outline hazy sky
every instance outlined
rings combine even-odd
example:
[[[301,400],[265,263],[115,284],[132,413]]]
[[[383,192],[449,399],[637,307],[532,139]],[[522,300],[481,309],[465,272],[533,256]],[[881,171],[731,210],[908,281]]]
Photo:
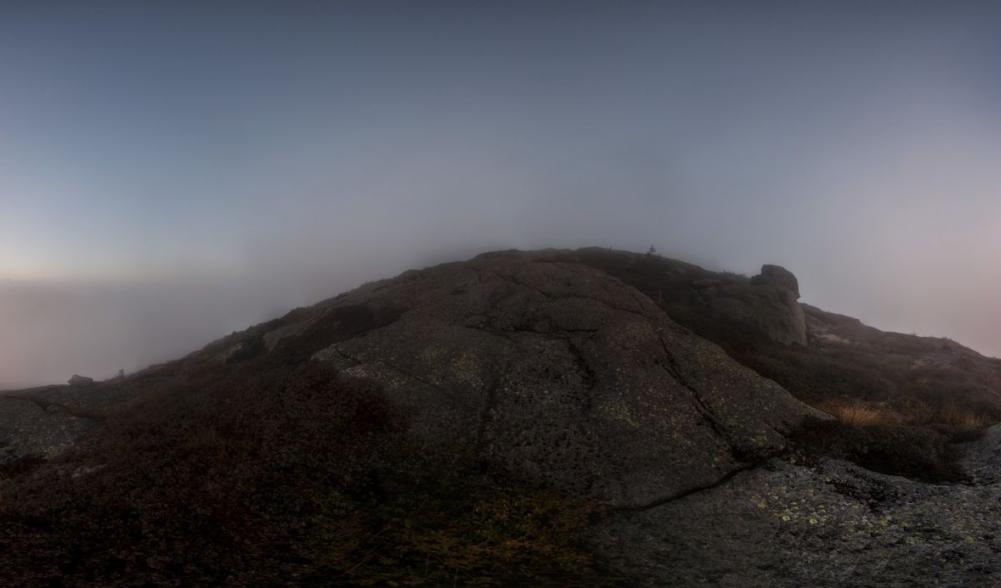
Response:
[[[440,2],[350,2],[5,2],[0,5],[0,386],[63,381],[75,371],[101,377],[187,352],[219,336],[374,278],[495,248],[600,245],[642,250],[653,244],[663,253],[713,267],[753,274],[762,263],[782,263],[799,276],[805,301],[893,330],[950,336],[989,354],[1001,353],[1001,8],[974,2]]]

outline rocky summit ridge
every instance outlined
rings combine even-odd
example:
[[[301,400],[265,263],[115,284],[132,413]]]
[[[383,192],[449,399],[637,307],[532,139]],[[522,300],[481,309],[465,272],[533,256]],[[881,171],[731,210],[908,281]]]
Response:
[[[639,507],[714,482],[738,469],[784,449],[786,435],[806,414],[820,414],[797,401],[783,389],[733,361],[717,347],[671,321],[654,303],[621,281],[586,266],[564,263],[545,253],[507,253],[482,256],[464,264],[449,264],[408,274],[374,288],[348,294],[324,307],[314,320],[318,323],[349,312],[377,316],[381,309],[394,309],[399,318],[373,332],[336,342],[313,353],[312,360],[329,362],[347,376],[369,379],[380,385],[392,404],[411,416],[411,433],[431,444],[464,446],[476,451],[479,458],[529,479],[619,506]]]
[[[845,428],[819,406],[812,365],[867,383],[860,366],[882,355],[934,361],[941,371],[960,360],[977,379],[960,398],[987,407],[997,399],[994,362],[963,348],[917,338],[902,340],[799,303],[799,284],[791,271],[769,264],[754,278],[718,273],[657,256],[590,248],[581,250],[507,251],[403,273],[225,337],[183,358],[111,381],[6,393],[0,400],[0,577],[9,586],[64,581],[77,585],[212,583],[233,585],[417,583],[545,584],[793,586],[994,585],[1001,581],[1001,475],[1001,436],[995,430],[959,445],[939,429],[905,426],[871,429]],[[956,468],[931,484],[892,451],[903,445],[940,456]],[[881,376],[892,401],[925,395],[895,359]]]

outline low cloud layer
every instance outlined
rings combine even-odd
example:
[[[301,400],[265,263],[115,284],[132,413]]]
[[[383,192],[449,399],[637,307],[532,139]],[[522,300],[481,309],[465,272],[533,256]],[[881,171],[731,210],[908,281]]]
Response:
[[[577,241],[555,238],[439,249],[415,247],[366,258],[332,256],[329,268],[296,265],[292,258],[287,268],[261,266],[258,274],[223,279],[202,277],[130,283],[84,282],[0,282],[0,389],[65,382],[74,372],[97,378],[111,377],[120,369],[131,372],[157,362],[177,358],[231,332],[279,316],[294,307],[311,304],[371,280],[395,275],[408,268],[464,258],[495,247],[573,246],[590,244],[645,249],[636,239]],[[945,254],[896,257],[883,252],[867,256],[864,250],[832,250],[825,259],[815,251],[792,248],[751,261],[746,255],[705,256],[713,240],[708,238],[702,254],[665,244],[671,239],[653,234],[651,241],[665,254],[699,262],[711,268],[754,273],[761,262],[783,263],[798,273],[805,301],[829,310],[857,316],[881,328],[928,335],[949,336],[989,354],[1001,356],[1001,338],[993,325],[1001,324],[1001,310],[995,302],[1001,291],[1001,274],[991,266],[985,253],[968,255],[964,263],[953,263]]]

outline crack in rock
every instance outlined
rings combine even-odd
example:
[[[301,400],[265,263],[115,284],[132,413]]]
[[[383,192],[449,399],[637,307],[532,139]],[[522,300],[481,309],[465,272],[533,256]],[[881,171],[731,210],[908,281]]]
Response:
[[[697,389],[687,379],[682,373],[675,359],[663,337],[658,337],[668,363],[666,366],[661,366],[670,376],[690,392],[694,401],[695,408],[716,434],[726,442],[732,454],[740,461],[739,456],[741,452],[737,449],[725,424],[720,421],[706,404]]]
[[[726,484],[742,473],[757,469],[766,464],[767,460],[755,463],[745,463],[728,472],[714,481],[684,489],[669,495],[638,505],[623,505],[610,508],[610,512],[640,512],[650,510],[687,497],[716,489]]]

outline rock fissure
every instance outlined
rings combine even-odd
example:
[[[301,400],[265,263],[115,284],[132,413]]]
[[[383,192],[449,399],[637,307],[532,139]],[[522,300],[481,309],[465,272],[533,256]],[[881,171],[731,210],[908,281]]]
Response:
[[[667,365],[660,364],[662,368],[675,380],[690,392],[694,401],[694,406],[701,416],[718,436],[727,442],[731,452],[734,456],[739,458],[740,452],[732,441],[730,434],[726,427],[715,415],[702,398],[696,387],[692,385],[682,373],[675,359],[663,337],[658,337],[664,352],[667,361]]]
[[[640,512],[649,510],[701,493],[710,491],[725,485],[742,473],[762,467],[768,460],[764,460],[759,462],[742,464],[713,481],[706,484],[697,485],[639,505],[627,505],[610,508],[610,512]]]

